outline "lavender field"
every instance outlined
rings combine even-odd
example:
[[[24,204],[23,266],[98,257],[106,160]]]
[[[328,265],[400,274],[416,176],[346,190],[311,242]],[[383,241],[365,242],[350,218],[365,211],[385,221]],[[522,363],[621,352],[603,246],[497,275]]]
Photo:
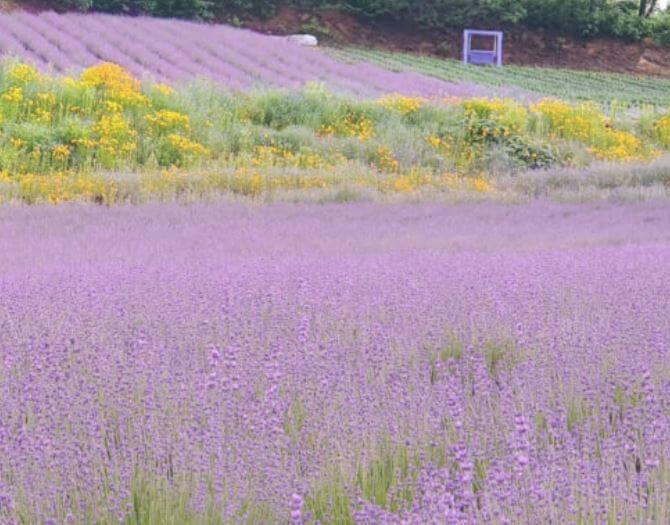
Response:
[[[103,61],[114,62],[139,77],[171,83],[186,82],[198,77],[210,79],[233,89],[256,87],[299,88],[310,82],[323,82],[335,91],[370,97],[392,92],[429,97],[455,96],[464,97],[496,94],[511,96],[524,90],[493,89],[466,83],[450,82],[413,72],[394,72],[367,63],[351,64],[337,60],[318,50],[305,48],[288,42],[282,37],[268,36],[229,26],[143,17],[128,17],[100,14],[57,14],[49,11],[38,15],[23,12],[0,14],[0,55],[17,57],[28,61],[45,70],[75,74],[82,69]]]
[[[0,214],[0,523],[412,523],[670,523],[670,210],[664,202],[638,204],[422,205],[243,205],[230,202],[190,205],[3,207]]]

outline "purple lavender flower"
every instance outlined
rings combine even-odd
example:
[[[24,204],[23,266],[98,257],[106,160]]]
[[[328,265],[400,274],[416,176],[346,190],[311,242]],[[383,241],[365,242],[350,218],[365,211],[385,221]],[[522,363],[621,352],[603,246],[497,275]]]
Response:
[[[444,206],[439,204],[247,205],[227,202],[185,205],[22,207],[0,209],[0,522],[60,523],[127,520],[131,515],[162,508],[155,521],[207,521],[282,523],[343,522],[405,524],[448,523],[669,522],[668,453],[670,449],[670,332],[667,315],[670,310],[670,214],[666,203],[576,205],[562,204]]]

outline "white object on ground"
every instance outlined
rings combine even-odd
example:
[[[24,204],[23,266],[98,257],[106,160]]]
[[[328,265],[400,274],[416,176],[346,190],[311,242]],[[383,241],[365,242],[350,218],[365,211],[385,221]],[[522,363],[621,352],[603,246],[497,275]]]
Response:
[[[316,36],[308,34],[294,34],[287,37],[287,40],[302,46],[310,47],[314,47],[318,45],[318,40]]]

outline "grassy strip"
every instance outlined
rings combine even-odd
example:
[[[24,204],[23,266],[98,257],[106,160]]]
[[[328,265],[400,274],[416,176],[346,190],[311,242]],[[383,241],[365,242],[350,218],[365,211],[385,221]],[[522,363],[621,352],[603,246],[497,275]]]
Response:
[[[427,56],[419,56],[403,53],[353,48],[331,49],[334,55],[341,59],[352,61],[365,61],[374,63],[390,69],[402,71],[411,70],[453,82],[471,82],[496,87],[515,87],[542,95],[577,101],[584,100],[607,104],[618,103],[625,106],[640,106],[649,105],[666,107],[670,105],[670,80],[640,76],[508,65],[503,68],[484,68],[466,65],[451,59],[443,59]]]
[[[653,160],[670,146],[670,119],[650,111],[637,121],[618,113],[605,114],[592,103],[571,104],[549,98],[527,106],[513,100],[428,100],[391,94],[376,100],[358,100],[334,95],[315,84],[298,91],[229,92],[207,83],[195,83],[176,92],[167,85],[142,84],[117,65],[104,63],[85,70],[79,78],[45,76],[23,63],[7,62],[0,69],[0,201],[57,202],[79,200],[108,203],[227,193],[271,197],[274,193],[352,187],[383,194],[439,191],[488,193],[494,190],[494,178],[557,167],[584,167],[596,161],[637,162]]]

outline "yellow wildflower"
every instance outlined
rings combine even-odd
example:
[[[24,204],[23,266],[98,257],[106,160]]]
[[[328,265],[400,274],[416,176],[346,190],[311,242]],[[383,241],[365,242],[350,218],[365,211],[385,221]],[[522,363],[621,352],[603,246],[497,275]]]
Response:
[[[415,190],[413,183],[410,178],[406,176],[402,176],[394,179],[393,182],[393,190],[404,193],[409,193]]]
[[[404,96],[397,94],[391,94],[383,97],[378,100],[378,104],[386,109],[398,112],[399,113],[404,116],[411,114],[419,110],[425,103],[425,99]]]
[[[106,100],[104,103],[104,107],[103,111],[105,111],[109,113],[119,113],[123,111],[123,106],[119,103],[115,101],[110,100]]]
[[[483,193],[487,193],[492,190],[492,186],[490,182],[485,179],[481,176],[472,180],[471,184],[474,189],[478,192]]]
[[[106,94],[110,98],[121,102],[125,105],[130,105],[143,104],[147,102],[146,97],[141,94],[139,81],[119,65],[109,62],[103,62],[85,70],[82,74],[80,80],[84,86],[102,89]]]
[[[436,149],[442,145],[442,140],[441,138],[437,136],[431,135],[426,139],[431,146]]]
[[[398,171],[399,167],[399,161],[395,157],[392,150],[389,147],[384,146],[377,148],[377,159],[375,164],[380,170],[388,172],[394,172]]]
[[[2,94],[0,98],[4,101],[15,104],[19,104],[24,99],[23,93],[23,89],[20,87],[12,87]]]
[[[67,160],[70,156],[70,150],[68,146],[64,145],[58,145],[52,148],[52,154],[54,159],[62,162]]]
[[[373,122],[366,117],[355,115],[350,113],[343,118],[339,118],[334,122],[325,124],[320,127],[317,133],[321,136],[355,137],[363,141],[370,140],[374,135],[374,129]]]
[[[153,129],[157,131],[174,130],[190,131],[190,120],[187,115],[175,111],[167,110],[160,110],[144,117],[146,121],[150,124]]]
[[[658,141],[666,148],[670,148],[670,114],[666,114],[654,123],[654,133]]]
[[[38,122],[46,124],[47,123],[51,122],[52,116],[51,112],[45,109],[41,108],[37,108],[35,111],[35,120]]]
[[[173,88],[166,84],[162,83],[157,83],[153,85],[153,88],[160,93],[165,96],[169,96],[173,94],[174,92]]]
[[[9,71],[8,75],[11,80],[18,83],[25,84],[29,83],[35,80],[39,77],[39,72],[32,66],[27,64],[19,63],[12,67]]]
[[[639,139],[631,133],[613,129],[612,124],[593,103],[582,103],[574,105],[558,100],[546,99],[532,105],[531,109],[539,114],[549,126],[552,132],[565,139],[579,141],[590,147],[588,149],[595,157],[605,160],[629,160],[643,158],[650,156],[651,152],[647,150]]]
[[[210,151],[202,145],[178,134],[171,134],[167,136],[168,141],[172,147],[181,152],[186,154],[199,155],[207,155]]]
[[[45,105],[48,106],[52,106],[56,104],[56,96],[54,93],[50,92],[43,92],[37,94],[37,99]]]

